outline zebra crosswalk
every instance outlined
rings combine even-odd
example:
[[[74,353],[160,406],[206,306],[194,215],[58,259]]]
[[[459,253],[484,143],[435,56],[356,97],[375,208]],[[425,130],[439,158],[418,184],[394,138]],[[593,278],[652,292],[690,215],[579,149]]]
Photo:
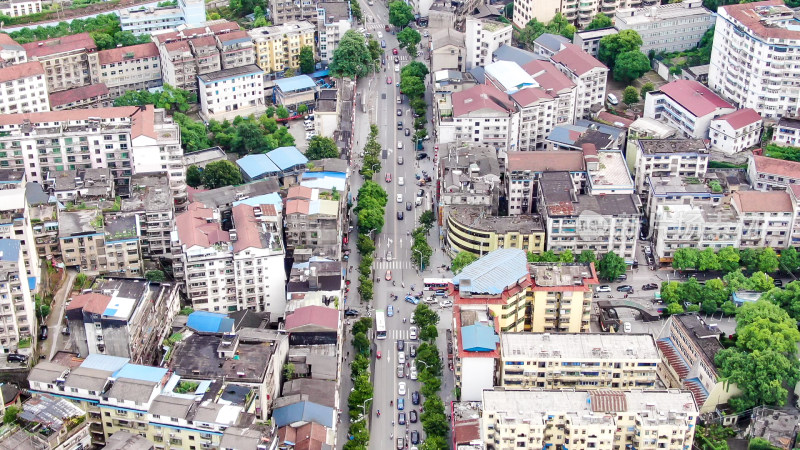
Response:
[[[396,340],[400,340],[409,341],[410,339],[410,334],[408,329],[403,329],[405,330],[388,330],[387,332],[390,338]]]
[[[369,23],[364,27],[368,30],[379,30],[383,31],[385,28],[385,24],[376,23],[370,22],[372,23]]]
[[[408,260],[393,260],[391,261],[381,261],[376,264],[376,268],[379,270],[391,270],[414,269],[413,264]]]

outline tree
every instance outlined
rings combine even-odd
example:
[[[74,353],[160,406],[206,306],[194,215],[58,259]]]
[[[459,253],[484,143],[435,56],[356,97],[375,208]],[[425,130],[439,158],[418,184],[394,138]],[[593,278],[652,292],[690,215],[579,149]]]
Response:
[[[703,299],[703,286],[698,282],[696,278],[691,278],[680,285],[680,295],[682,300],[689,303],[694,304],[699,304]]]
[[[684,310],[683,306],[679,303],[668,303],[666,313],[669,315],[680,314],[684,312]]]
[[[406,27],[414,18],[413,10],[410,5],[400,0],[397,0],[389,3],[389,23],[394,26],[400,28]]]
[[[578,262],[581,263],[596,263],[596,256],[594,251],[592,250],[583,250],[578,257]]]
[[[186,183],[190,186],[196,188],[202,184],[202,170],[195,165],[191,165],[187,168],[186,177]]]
[[[777,450],[780,448],[774,446],[767,440],[757,437],[750,440],[748,446],[748,450]]]
[[[746,284],[748,290],[751,290],[759,292],[766,292],[774,288],[774,282],[773,278],[763,272],[754,272],[748,280]]]
[[[721,304],[721,309],[723,313],[724,314],[728,316],[733,316],[737,313],[737,309],[735,305],[732,300],[728,300]]]
[[[352,342],[356,352],[367,357],[370,353],[370,342],[364,333],[360,333],[353,336]]]
[[[740,266],[740,258],[738,250],[733,247],[723,247],[717,254],[718,262],[720,266],[720,270],[727,272],[733,272],[739,270]]]
[[[84,289],[84,288],[88,287],[89,281],[88,276],[83,273],[78,273],[75,278],[74,285],[75,290],[79,291]]]
[[[367,317],[363,317],[353,324],[352,328],[352,332],[353,336],[360,333],[366,334],[368,330],[372,328],[372,319]]]
[[[419,338],[423,341],[434,342],[438,336],[438,331],[435,325],[428,325],[420,330]]]
[[[399,43],[400,48],[405,48],[411,56],[416,56],[417,52],[416,47],[421,41],[421,37],[420,33],[412,28],[405,28],[397,34],[397,39]]]
[[[642,86],[640,90],[640,94],[642,99],[645,99],[647,93],[652,91],[656,89],[655,88],[654,84],[650,82],[645,82]]]
[[[672,303],[681,303],[681,283],[676,281],[669,281],[671,282],[663,281],[661,288],[661,296],[662,300],[669,304]]]
[[[606,15],[602,13],[598,13],[586,28],[587,31],[597,29],[603,28],[607,28],[613,26],[612,20]]]
[[[645,54],[638,50],[634,50],[622,53],[616,58],[613,68],[613,76],[616,81],[629,82],[639,78],[651,69],[650,62]],[[632,30],[623,30],[626,31],[634,31]]]
[[[566,248],[559,256],[559,262],[562,263],[572,263],[576,260],[571,250],[567,249]]]
[[[289,380],[293,379],[295,372],[295,365],[292,363],[288,363],[283,365],[283,374],[284,380]]]
[[[632,86],[627,86],[623,92],[623,102],[630,106],[631,105],[639,101],[639,94],[636,88]]]
[[[21,411],[21,408],[12,405],[7,408],[4,413],[3,424],[12,424],[17,421],[17,417]]]
[[[634,30],[623,30],[616,34],[605,36],[599,41],[598,59],[612,69],[618,56],[629,51],[638,51],[642,44],[642,40],[639,34]]]
[[[454,274],[458,274],[467,266],[473,262],[478,260],[478,257],[473,253],[465,251],[460,251],[452,261],[451,264],[451,269]]]
[[[756,302],[745,303],[739,310],[737,317],[736,333],[738,337],[736,345],[740,349],[750,351],[763,351],[768,349],[787,354],[794,354],[796,350],[796,345],[800,340],[800,331],[798,331],[796,321],[789,316],[780,306],[765,300],[760,300]]]
[[[363,15],[359,2],[356,0],[350,0],[349,2],[351,10],[351,13],[353,17],[356,21],[362,21],[363,17]]]
[[[419,447],[420,450],[449,450],[449,444],[445,437],[441,436],[429,436],[423,441]],[[764,448],[752,449],[749,450],[769,450]],[[507,10],[509,6],[513,6],[513,3],[509,3],[506,7]]]
[[[778,258],[776,253],[774,249],[770,247],[767,247],[760,250],[758,254],[756,267],[758,271],[767,273],[771,273],[777,271],[779,266]]]
[[[98,49],[103,50],[114,48],[115,45],[113,37],[105,33],[94,32],[90,34],[98,48]]]
[[[378,209],[376,208],[369,208],[363,209],[358,213],[358,225],[361,233],[367,233],[374,229],[376,232],[380,233],[384,224],[384,213],[383,208]]]
[[[438,324],[440,318],[438,314],[434,311],[426,304],[418,304],[415,308],[413,315],[414,321],[421,327],[426,327],[430,325],[434,325]]]
[[[762,299],[773,303],[779,306],[791,316],[795,320],[800,321],[800,282],[794,281],[787,284],[783,289],[779,288],[774,288],[765,293],[761,298]]]
[[[357,249],[361,255],[371,255],[375,251],[376,247],[374,241],[366,234],[359,234],[357,240]]]
[[[550,33],[557,34],[567,38],[567,39],[572,40],[576,29],[574,25],[560,12],[556,13],[552,20],[548,23],[547,27],[547,31]]]
[[[434,214],[432,210],[425,210],[420,216],[420,224],[428,230],[432,227],[435,220]]]
[[[299,59],[299,63],[300,71],[305,74],[309,74],[314,72],[315,66],[315,59],[314,54],[313,47],[309,46],[304,46],[300,48]]]
[[[793,273],[800,269],[800,255],[795,248],[791,246],[787,248],[782,250],[779,261],[780,263],[780,269],[785,273]]]
[[[203,171],[203,185],[210,189],[214,189],[225,186],[242,184],[243,180],[240,172],[236,166],[231,162],[226,160],[214,162],[208,164]]]
[[[145,277],[148,281],[155,282],[162,282],[166,280],[166,277],[164,272],[160,270],[150,270],[145,273]]]
[[[379,184],[371,181],[366,181],[359,189],[357,196],[357,200],[360,206],[361,202],[366,200],[369,198],[376,200],[381,207],[385,207],[388,201],[388,194]]]
[[[374,285],[371,279],[365,277],[366,279],[360,279],[360,283],[358,287],[358,292],[362,301],[369,302],[374,298]]]
[[[434,252],[424,237],[421,239],[414,238],[414,243],[411,249],[411,258],[413,263],[421,270],[423,270],[430,265],[430,258]]]
[[[421,78],[413,77],[402,77],[401,80],[400,87],[404,94],[408,95],[409,98],[416,97],[421,97],[425,92],[426,88],[424,83]]]
[[[676,270],[681,271],[697,268],[698,251],[694,248],[684,247],[675,251],[673,255],[672,267]]]
[[[330,138],[321,136],[313,136],[308,143],[308,148],[305,153],[306,158],[310,160],[316,160],[328,158],[338,158],[340,154],[339,150],[334,140]]]
[[[736,411],[744,411],[758,405],[764,404],[781,406],[786,403],[788,392],[784,387],[785,385],[794,386],[797,381],[800,365],[796,357],[789,357],[773,350],[747,352],[737,348],[729,348],[719,351],[715,356],[715,362],[725,380],[736,384],[742,395],[730,399],[729,403]]]
[[[276,114],[279,119],[285,119],[289,118],[290,114],[288,110],[285,106],[282,105],[277,108],[276,113]]]
[[[274,106],[271,105],[267,107],[264,115],[268,118],[272,118],[274,115],[276,110]]]
[[[712,248],[707,248],[702,251],[698,253],[697,260],[697,270],[702,271],[707,271],[711,270],[713,271],[720,270],[721,266],[718,259],[717,255]]]
[[[759,254],[756,250],[749,248],[739,251],[741,265],[745,266],[748,272],[753,272],[757,270],[758,256]]]
[[[334,52],[332,60],[329,66],[332,76],[337,77],[346,77],[350,78],[366,76],[374,65],[370,58],[370,54],[366,45],[364,36],[351,29],[344,34]]]
[[[375,69],[376,71],[383,55],[383,50],[380,45],[379,42],[374,39],[370,39],[367,43],[368,50]]]
[[[626,267],[625,261],[614,252],[607,252],[598,263],[598,268],[599,276],[604,279],[610,281],[614,280],[624,273],[625,273]]]

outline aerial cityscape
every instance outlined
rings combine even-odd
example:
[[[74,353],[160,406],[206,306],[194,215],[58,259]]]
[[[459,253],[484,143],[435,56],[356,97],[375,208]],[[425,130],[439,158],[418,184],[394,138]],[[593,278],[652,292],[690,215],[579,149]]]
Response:
[[[0,449],[19,450],[790,450],[800,445],[800,0],[240,0],[0,0]]]

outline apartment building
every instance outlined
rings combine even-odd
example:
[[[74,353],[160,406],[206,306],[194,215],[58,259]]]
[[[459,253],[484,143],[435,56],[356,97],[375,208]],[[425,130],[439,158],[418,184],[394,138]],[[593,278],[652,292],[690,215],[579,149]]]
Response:
[[[537,185],[540,175],[545,172],[568,172],[573,179],[575,185],[580,187],[586,184],[586,164],[583,151],[561,150],[531,153],[523,152],[514,152],[507,155],[506,168],[506,195],[509,215],[529,214],[536,211]]]
[[[330,193],[302,186],[294,186],[289,188],[286,198],[285,215],[286,250],[293,252],[297,249],[310,249],[314,256],[319,256],[339,261],[341,253],[341,238],[345,233],[343,224],[339,214],[341,200]]]
[[[109,90],[103,83],[89,85],[75,88],[65,91],[53,92],[49,97],[51,109],[57,111],[71,109],[80,109],[106,107],[111,107],[113,103],[109,97]]]
[[[791,26],[794,21],[794,12],[780,0],[772,0],[743,4],[728,5],[718,9],[708,79],[708,86],[740,108],[753,108],[765,119],[798,116],[800,112],[800,87],[793,81],[799,69],[793,63],[797,58],[796,40],[800,38],[800,32]]]
[[[352,28],[352,19],[349,2],[334,1],[336,2],[319,2],[317,5],[317,31],[319,42],[318,46],[320,59],[323,64],[328,63],[333,60],[333,55],[338,46],[339,42],[345,33]]]
[[[58,213],[59,243],[64,264],[69,267],[77,267],[80,271],[89,275],[114,275],[126,277],[137,277],[142,275],[142,259],[136,217],[132,215],[120,215],[106,220],[100,210],[94,209],[66,211]]]
[[[691,204],[658,205],[655,209],[655,216],[651,228],[654,255],[663,263],[671,262],[675,252],[682,248],[694,248],[701,250],[711,247],[715,252],[727,247],[739,248],[742,231],[742,224],[738,215],[734,209],[726,206],[714,206],[702,203],[697,205]]]
[[[752,155],[748,159],[747,175],[752,187],[757,190],[765,191],[768,190],[784,190],[796,184],[800,184],[800,162],[784,160],[757,155]]]
[[[41,0],[9,0],[0,3],[0,14],[11,17],[17,17],[29,15],[42,12],[42,4]]]
[[[642,202],[645,206],[644,214],[648,224],[656,224],[656,216],[659,206],[667,206],[666,210],[672,210],[672,206],[690,204],[694,206],[720,206],[725,196],[736,190],[736,186],[726,185],[725,178],[705,178],[696,180],[691,177],[672,176],[668,177],[653,176],[647,179],[647,191],[646,200]],[[650,227],[649,232],[651,235],[654,229]],[[719,183],[718,188],[714,182]]]
[[[576,333],[589,331],[589,318],[594,288],[599,282],[594,265],[590,263],[563,264],[559,263],[533,263],[529,265],[529,270],[533,283],[530,287],[528,297],[532,307],[529,330],[535,332],[562,332]]]
[[[491,389],[497,384],[496,380],[497,366],[500,358],[499,345],[499,331],[494,318],[486,307],[454,305],[453,314],[452,334],[448,333],[448,337],[452,336],[452,346],[448,342],[448,350],[452,347],[453,352],[448,351],[448,359],[452,359],[455,385],[460,391],[462,401],[476,402],[481,400],[482,390]]]
[[[163,356],[162,346],[165,339],[172,333],[171,324],[181,305],[176,284],[149,282],[143,279],[104,278],[97,282],[92,291],[73,296],[71,301],[66,307],[66,320],[80,355],[99,354],[127,358],[134,364],[158,364]]]
[[[452,70],[462,72],[465,70],[465,60],[466,54],[465,33],[462,33],[452,28],[445,28],[433,32],[430,39],[431,45],[431,72],[435,73],[441,70]]]
[[[573,35],[573,43],[579,47],[585,52],[593,57],[597,58],[599,47],[599,43],[602,38],[606,36],[618,34],[619,30],[614,27],[608,27],[599,29],[578,31]]]
[[[547,0],[546,2],[518,1],[514,8],[513,24],[522,30],[532,19],[536,19],[540,22],[547,23],[555,16],[555,14],[561,11],[561,0]]]
[[[558,69],[552,62],[543,60],[534,60],[522,66],[522,67],[547,94],[553,98],[555,102],[553,106],[553,123],[555,126],[574,122],[576,118],[575,111],[578,94],[577,85],[567,76]]]
[[[83,201],[109,199],[114,198],[115,192],[110,169],[104,168],[86,169],[81,171],[73,170],[67,170],[59,172],[48,172],[44,184],[45,191],[56,198],[61,203],[65,204],[69,203],[78,204]]]
[[[42,449],[81,448],[87,448],[91,446],[91,441],[88,422],[84,421],[86,413],[81,409],[66,399],[44,394],[26,399],[22,404],[15,424],[9,426],[8,430],[0,440],[3,446],[10,448],[21,448],[25,446]],[[19,405],[19,400],[15,400],[15,406]]]
[[[635,174],[636,191],[641,195],[646,193],[648,189],[648,179],[652,177],[693,177],[701,179],[705,177],[709,159],[709,152],[708,145],[701,139],[641,139],[636,141],[635,148],[636,153]]]
[[[24,339],[32,341],[36,339],[37,331],[34,302],[29,287],[28,276],[26,272],[22,249],[22,243],[19,239],[0,239],[0,319],[0,347],[4,352],[15,351],[19,348],[20,342]]]
[[[0,34],[0,61],[4,64],[19,64],[27,62],[28,60],[26,51],[24,47],[15,41],[7,34]]]
[[[492,85],[477,85],[468,89],[452,94],[451,98],[453,111],[452,116],[439,115],[439,143],[468,143],[492,146],[512,150],[516,149],[518,136],[516,114],[516,107],[506,94]]]
[[[500,336],[500,377],[498,385],[508,389],[518,388],[567,389],[646,389],[655,387],[657,379],[657,366],[661,361],[654,339],[648,334],[567,333],[505,333]]]
[[[162,73],[158,49],[154,42],[105,50],[89,54],[89,58],[92,65],[91,74],[92,84],[102,83],[107,86],[109,95],[112,99],[121,96],[126,92],[154,88],[162,85]]]
[[[568,172],[546,172],[541,175],[538,185],[538,211],[543,217],[547,238],[547,249],[559,253],[568,249],[574,254],[578,254],[585,250],[592,250],[599,253],[614,252],[631,265],[636,258],[636,245],[640,227],[640,215],[638,202],[633,194],[614,194],[592,195],[579,194],[575,189],[572,177]]]
[[[699,82],[691,80],[677,80],[660,87],[658,90],[647,93],[645,101],[644,117],[659,120],[677,129],[689,138],[702,139],[708,138],[711,121],[720,116],[735,112],[735,108]]]
[[[512,25],[486,19],[477,19],[469,17],[466,21],[465,37],[466,47],[466,71],[477,67],[483,67],[492,62],[492,55],[501,45],[511,45],[512,31]]]
[[[285,25],[294,22],[306,21],[311,22],[315,20],[317,16],[317,2],[310,0],[301,0],[297,1],[291,0],[270,0],[269,5],[269,9],[272,22],[278,26]]]
[[[690,0],[685,2],[638,8],[630,8],[617,10],[614,19],[615,27],[619,30],[635,30],[641,37],[643,42],[640,50],[646,54],[651,50],[658,52],[675,52],[697,48],[705,32],[714,25],[714,17],[712,12],[704,7],[700,0]]]
[[[233,119],[238,116],[260,115],[267,111],[264,96],[264,83],[263,70],[254,64],[231,68],[198,76],[201,112],[201,116],[207,121],[212,119],[220,121],[227,119]]]
[[[255,57],[254,45],[248,33],[243,30],[237,30],[215,35],[217,48],[220,53],[221,66],[223,70],[254,65],[256,60]]]
[[[157,261],[161,258],[172,259],[171,234],[174,227],[175,207],[170,190],[168,178],[165,173],[138,174],[131,177],[130,193],[128,197],[122,200],[121,209],[122,214],[135,214],[138,218],[142,254],[146,258]]]
[[[563,44],[564,48],[553,56],[551,60],[559,70],[563,73],[577,86],[574,118],[589,118],[593,112],[602,109],[605,101],[608,68],[593,57],[574,44]]]
[[[750,108],[745,108],[726,115],[720,116],[710,122],[709,136],[711,143],[711,148],[721,152],[726,155],[731,156],[750,148],[760,145],[761,139],[762,124],[763,122],[760,115],[754,110]]]
[[[798,146],[800,141],[797,137],[800,137],[800,118],[781,117],[777,122],[773,129],[772,143],[782,146]]]
[[[88,55],[97,51],[97,46],[89,33],[80,33],[62,37],[28,43],[23,45],[26,52],[28,61],[39,61],[44,68],[47,87],[49,93],[66,90],[91,84],[91,67]]]
[[[37,239],[32,227],[34,223],[31,212],[35,208],[30,207],[26,197],[26,188],[8,189],[0,190],[0,240],[7,239],[19,240],[20,246],[20,252],[24,261],[25,273],[28,278],[35,280],[35,286],[38,286],[40,279],[40,260],[37,254]]]
[[[534,447],[566,446],[582,449],[594,448],[617,449],[628,445],[637,448],[692,448],[698,413],[698,409],[690,392],[673,390],[643,390],[615,391],[607,390],[575,391],[541,390],[531,391],[496,388],[482,392],[481,437],[488,450],[512,450],[517,448]]]
[[[24,113],[50,111],[50,105],[47,86],[45,82],[45,73],[42,64],[37,61],[31,61],[0,68],[0,87],[4,95],[0,95],[0,114]]]
[[[161,6],[135,7],[124,9],[120,12],[120,23],[122,31],[130,31],[136,35],[151,34],[161,31],[172,30],[179,27],[195,27],[201,25],[206,19],[206,10],[205,3],[201,0],[178,0],[174,6]]]
[[[492,180],[499,180],[501,174],[495,148],[489,146],[465,145],[461,146],[447,145],[440,148],[442,154],[439,166],[439,187],[438,198],[439,216],[444,224],[448,223],[447,218],[451,210],[462,207],[470,207],[482,211],[488,216],[497,216],[500,193],[500,183]],[[432,208],[433,194],[426,194],[414,200],[417,205],[427,209]]]
[[[784,248],[790,243],[796,212],[794,203],[787,191],[737,191],[731,197],[731,206],[740,217],[741,225],[740,248],[762,248],[766,247],[779,248]]]
[[[255,63],[267,73],[282,72],[289,68],[295,70],[299,68],[299,53],[301,48],[307,46],[311,47],[317,57],[315,38],[316,27],[307,21],[292,21],[269,27],[257,28],[247,31],[254,43],[255,55]]]
[[[446,250],[453,257],[463,251],[470,252],[477,256],[481,256],[497,249],[504,248],[517,248],[532,253],[539,254],[545,251],[545,235],[544,228],[540,215],[521,215],[505,217],[486,215],[483,208],[465,207],[451,208],[447,217],[445,240]]]

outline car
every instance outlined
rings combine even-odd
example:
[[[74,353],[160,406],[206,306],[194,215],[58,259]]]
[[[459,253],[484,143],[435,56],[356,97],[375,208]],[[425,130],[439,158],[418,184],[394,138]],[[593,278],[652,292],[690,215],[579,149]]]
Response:
[[[444,308],[453,306],[453,302],[450,300],[445,300],[441,302],[440,303],[440,307]]]
[[[394,82],[393,81],[392,77],[387,77],[386,79],[386,83],[390,85]]]
[[[385,66],[386,64],[386,58],[384,57],[382,57],[381,62],[381,64]]]
[[[389,305],[387,308],[387,316],[389,317],[393,317],[394,313],[394,309],[393,305]]]
[[[405,425],[406,423],[406,414],[402,412],[398,413],[398,424],[401,425]]]
[[[416,159],[418,160],[422,160],[428,157],[427,153],[422,152],[424,153],[419,153],[416,155]]]
[[[646,255],[650,255],[652,254],[652,250],[650,246],[645,246],[643,250],[645,254]]]
[[[783,281],[779,279],[774,279],[773,282],[774,286],[777,287],[782,287],[783,285]]]
[[[388,184],[389,183],[393,180],[392,179],[391,173],[387,172],[385,175],[385,180]]]
[[[403,364],[399,364],[397,367],[397,377],[400,378],[404,378],[405,373],[405,369]]]
[[[393,48],[392,50],[392,54],[394,55],[398,55],[398,50],[397,48]]]
[[[624,322],[624,332],[626,333],[630,333],[631,331],[631,323],[629,322]]]
[[[405,128],[404,131],[404,135],[406,136],[410,136],[411,133],[409,128]]]
[[[390,31],[390,27],[387,23],[385,26],[385,31],[388,31],[386,32]]]
[[[383,33],[379,31],[378,31],[377,35],[378,39],[382,39],[383,37]]]
[[[376,351],[376,357],[377,359],[381,359],[382,355],[381,351]]]
[[[403,149],[403,145],[402,141],[398,141],[397,144],[397,148],[398,150],[402,150]]]
[[[381,46],[381,48],[386,48],[386,44],[385,40],[381,40],[380,44]]]
[[[624,292],[628,293],[633,291],[633,290],[632,286],[628,285],[621,285],[616,288],[617,292]]]
[[[406,202],[406,209],[407,211],[411,211],[412,210],[412,206],[411,202]]]
[[[397,64],[399,63],[399,57],[394,57],[394,63]]]
[[[409,378],[413,380],[416,380],[418,376],[417,370],[415,366],[412,366],[410,370]]]
[[[399,156],[398,155],[397,160],[398,165],[403,165],[404,161],[404,160],[403,156]]]
[[[414,391],[411,395],[411,398],[412,404],[417,405],[421,404],[420,403],[420,395],[418,391]]]
[[[387,270],[385,274],[385,280],[387,281],[391,281],[392,277],[391,270]]]
[[[627,279],[627,274],[620,274],[616,279],[617,283],[618,282],[626,281]]]
[[[397,211],[397,220],[402,220],[404,219],[404,215],[403,211]]]
[[[419,189],[417,192],[417,197],[424,197],[425,195],[425,191],[423,189]]]
[[[396,200],[397,198],[397,203],[402,203],[403,201],[403,195],[401,194],[397,194]]]
[[[403,177],[399,177],[398,180],[398,184],[399,186],[403,186],[404,184],[404,179]]]
[[[71,333],[69,326],[65,326],[61,331],[62,334],[66,336],[69,336]]]
[[[398,437],[396,441],[396,446],[397,450],[401,450],[405,449],[406,446],[404,437]]]
[[[409,295],[408,294],[405,298],[405,301],[411,303],[415,305],[419,304],[419,298]]]
[[[607,96],[607,101],[612,105],[617,105],[619,102],[617,98],[614,94],[610,93]]]
[[[446,291],[442,289],[441,289],[434,291],[434,295],[437,296],[446,297],[447,295]]]
[[[397,63],[394,67],[394,71],[396,72],[400,72],[400,65],[398,64]]]
[[[404,399],[402,398],[398,398],[397,401],[397,409],[400,411],[404,410]]]
[[[402,110],[403,109],[399,108],[397,110],[397,116],[402,116]]]
[[[416,423],[418,419],[418,416],[416,411],[415,410],[411,410],[409,413],[409,421],[412,423]]]
[[[359,311],[355,309],[346,309],[344,313],[345,316],[348,317],[356,317],[359,315]]]
[[[403,128],[403,121],[398,121],[397,124],[397,128],[398,130],[402,130]]]
[[[416,346],[412,345],[409,345],[409,354],[412,358],[416,357]]]
[[[397,340],[397,350],[399,351],[403,351],[405,345],[404,340],[400,339],[401,340]]]
[[[658,284],[654,283],[649,283],[642,286],[642,290],[646,291],[653,290],[657,290],[658,288]]]
[[[45,341],[43,340],[47,340],[48,336],[48,328],[46,325],[42,325],[40,328],[39,339],[40,340]]]
[[[600,285],[596,287],[596,292],[600,293],[601,292],[611,292],[611,289],[609,285]]]
[[[406,384],[405,382],[402,382],[398,383],[398,395],[403,396],[407,395],[406,394]]]
[[[409,338],[412,340],[416,340],[417,338],[417,327],[415,326],[411,326],[409,329]]]
[[[412,430],[410,436],[411,443],[415,445],[419,443],[419,432],[416,430]]]
[[[391,261],[393,256],[391,251],[388,251],[386,255],[386,257],[387,261]]]
[[[406,362],[405,352],[403,351],[398,351],[398,357],[397,355],[398,361],[398,363],[403,364]]]
[[[19,362],[24,363],[27,361],[28,357],[25,355],[17,353],[9,353],[7,356],[7,362]]]

